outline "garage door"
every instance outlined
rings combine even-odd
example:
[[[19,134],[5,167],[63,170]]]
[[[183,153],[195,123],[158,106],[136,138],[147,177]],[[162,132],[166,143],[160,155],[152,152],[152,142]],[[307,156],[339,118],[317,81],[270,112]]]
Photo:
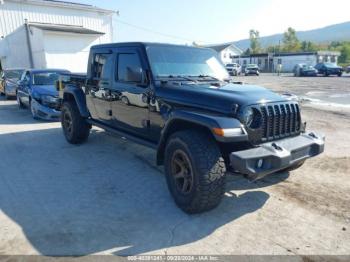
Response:
[[[44,32],[44,42],[45,56],[47,68],[52,68],[67,69],[73,72],[79,73],[86,72],[89,50],[91,46],[99,43],[99,36],[95,35],[91,35],[68,33],[60,33]]]

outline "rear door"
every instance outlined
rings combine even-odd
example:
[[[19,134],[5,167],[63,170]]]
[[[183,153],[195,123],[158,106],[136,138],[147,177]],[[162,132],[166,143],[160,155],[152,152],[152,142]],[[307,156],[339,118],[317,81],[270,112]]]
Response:
[[[105,50],[100,50],[93,53],[91,59],[92,59],[90,69],[90,77],[87,81],[86,88],[86,97],[89,110],[93,119],[97,120],[104,123],[104,124],[111,125],[112,114],[111,107],[111,93],[112,83],[111,81],[114,70],[114,56],[113,52],[109,52]]]

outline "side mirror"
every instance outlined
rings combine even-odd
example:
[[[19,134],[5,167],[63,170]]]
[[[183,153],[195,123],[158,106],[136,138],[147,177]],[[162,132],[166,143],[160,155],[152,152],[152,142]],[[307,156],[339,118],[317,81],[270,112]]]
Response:
[[[19,80],[18,83],[18,85],[23,86],[27,85],[28,83],[28,81],[26,80]]]

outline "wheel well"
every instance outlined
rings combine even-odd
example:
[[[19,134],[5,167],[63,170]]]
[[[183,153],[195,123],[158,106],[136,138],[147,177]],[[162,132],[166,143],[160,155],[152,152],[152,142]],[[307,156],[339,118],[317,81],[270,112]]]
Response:
[[[209,128],[203,125],[184,120],[173,120],[169,125],[166,130],[162,137],[158,148],[157,155],[157,165],[163,165],[164,160],[164,156],[166,144],[169,137],[176,132],[184,130],[194,129],[207,134],[216,142],[220,149],[221,151],[221,147],[219,142],[218,144],[215,138]]]
[[[63,98],[64,101],[74,101],[75,103],[75,99],[73,95],[69,93],[64,93]]]

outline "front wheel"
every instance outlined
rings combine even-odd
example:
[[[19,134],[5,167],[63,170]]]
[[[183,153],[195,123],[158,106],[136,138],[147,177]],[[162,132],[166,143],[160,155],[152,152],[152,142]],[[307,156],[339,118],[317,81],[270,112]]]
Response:
[[[33,119],[38,120],[39,118],[37,114],[37,111],[34,106],[32,102],[32,100],[30,100],[30,109]]]
[[[126,96],[122,96],[121,99],[122,102],[126,105],[130,105],[130,101],[129,100]]]
[[[17,104],[19,108],[20,109],[26,108],[25,107],[20,98],[18,94],[16,96]]]
[[[81,144],[87,140],[90,132],[90,125],[86,121],[80,114],[75,102],[70,102],[68,101],[63,104],[61,116],[61,123],[63,131],[67,141],[72,144]]]
[[[10,98],[10,97],[6,92],[6,87],[4,87],[4,92],[5,100],[9,100]]]
[[[225,191],[225,172],[226,172],[224,160],[218,147],[210,135],[192,130],[175,132],[168,140],[165,151],[165,171],[168,188],[174,199],[177,206],[187,213],[200,213],[214,208],[219,205]]]

